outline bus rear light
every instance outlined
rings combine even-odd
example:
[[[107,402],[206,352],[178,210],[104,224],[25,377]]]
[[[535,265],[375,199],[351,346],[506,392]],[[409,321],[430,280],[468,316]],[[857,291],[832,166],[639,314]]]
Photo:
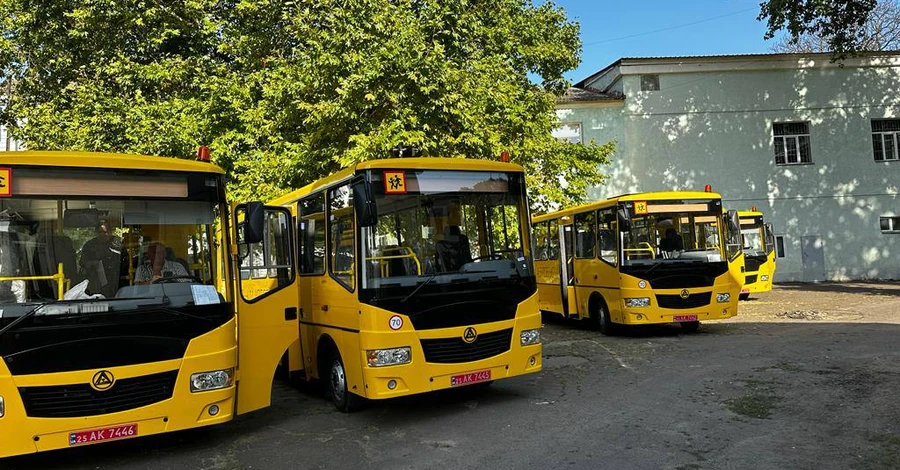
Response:
[[[625,306],[628,308],[633,308],[650,307],[650,297],[644,297],[642,298],[625,298]]]
[[[191,392],[198,392],[214,390],[230,387],[233,384],[234,368],[222,370],[192,374],[190,381]]]
[[[521,346],[525,346],[537,344],[541,343],[541,334],[540,329],[530,329],[521,331],[520,336],[520,342]]]
[[[411,362],[411,347],[401,347],[399,348],[368,350],[367,353],[367,362],[370,367],[379,367],[406,364]]]
[[[716,301],[719,303],[726,303],[730,301],[730,293],[719,293],[717,294],[716,295]]]

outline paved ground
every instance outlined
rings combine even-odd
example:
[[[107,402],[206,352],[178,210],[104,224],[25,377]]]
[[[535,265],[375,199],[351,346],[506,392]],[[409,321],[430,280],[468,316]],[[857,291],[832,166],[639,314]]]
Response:
[[[308,388],[279,383],[274,407],[216,428],[0,461],[0,468],[142,469],[337,468],[526,468],[692,469],[803,468],[900,469],[900,284],[826,284],[814,286],[786,285],[742,304],[740,316],[728,322],[704,324],[697,334],[684,335],[675,327],[646,329],[611,338],[566,323],[548,322],[545,329],[545,369],[538,375],[498,382],[489,390],[433,394],[377,404],[353,416],[340,414]]]

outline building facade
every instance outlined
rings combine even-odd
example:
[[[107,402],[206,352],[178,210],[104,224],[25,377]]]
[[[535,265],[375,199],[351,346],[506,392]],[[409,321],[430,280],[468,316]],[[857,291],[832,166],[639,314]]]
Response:
[[[573,141],[617,142],[612,164],[601,169],[611,177],[605,186],[595,188],[592,197],[598,199],[629,192],[712,188],[723,195],[727,208],[746,210],[755,205],[774,226],[778,248],[776,281],[900,279],[900,53],[871,53],[835,63],[828,54],[777,54],[695,57],[623,58],[580,82],[557,102],[557,112],[561,123],[554,135]]]

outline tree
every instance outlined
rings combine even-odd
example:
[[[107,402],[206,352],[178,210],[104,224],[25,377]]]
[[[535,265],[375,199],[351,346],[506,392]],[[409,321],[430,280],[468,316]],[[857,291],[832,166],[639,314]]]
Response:
[[[768,29],[764,39],[772,39],[780,30],[786,30],[790,38],[788,42],[792,44],[799,44],[807,38],[812,38],[811,47],[821,47],[822,43],[817,43],[814,38],[820,38],[827,46],[821,49],[830,51],[839,59],[850,53],[865,50],[870,45],[865,41],[866,33],[866,26],[877,4],[877,0],[767,0],[761,3],[761,11],[758,19],[767,21]]]
[[[900,50],[900,5],[897,0],[884,0],[877,3],[871,12],[856,38],[852,49],[862,51],[883,51]],[[788,36],[782,38],[771,48],[776,52],[792,53],[809,52],[827,52],[831,51],[830,38],[814,33],[805,33],[796,38]]]
[[[6,80],[15,82],[3,120],[21,126],[14,131],[30,148],[116,151],[192,157],[200,144],[210,145],[214,160],[231,174],[233,196],[266,198],[361,160],[390,156],[390,148],[415,145],[424,155],[495,159],[505,150],[529,171],[529,181],[543,205],[576,203],[586,196],[586,188],[604,181],[597,167],[607,161],[613,145],[577,145],[558,142],[550,136],[555,123],[554,99],[567,85],[561,75],[577,65],[580,49],[578,26],[549,1],[536,6],[529,0],[320,0],[316,2],[285,2],[281,0],[187,0],[180,2],[89,0],[48,1],[6,0],[0,3],[3,33],[0,38],[0,64]]]

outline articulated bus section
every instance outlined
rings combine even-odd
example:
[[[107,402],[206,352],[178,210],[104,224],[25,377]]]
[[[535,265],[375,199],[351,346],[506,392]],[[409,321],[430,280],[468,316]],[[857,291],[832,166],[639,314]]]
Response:
[[[590,321],[606,334],[613,333],[617,326],[664,323],[679,323],[686,329],[695,330],[701,321],[729,318],[737,314],[737,300],[743,280],[740,263],[735,261],[741,255],[737,217],[733,212],[723,213],[720,195],[709,192],[664,192],[627,195],[535,217],[533,223],[535,238],[535,261],[541,309],[568,317]]]

